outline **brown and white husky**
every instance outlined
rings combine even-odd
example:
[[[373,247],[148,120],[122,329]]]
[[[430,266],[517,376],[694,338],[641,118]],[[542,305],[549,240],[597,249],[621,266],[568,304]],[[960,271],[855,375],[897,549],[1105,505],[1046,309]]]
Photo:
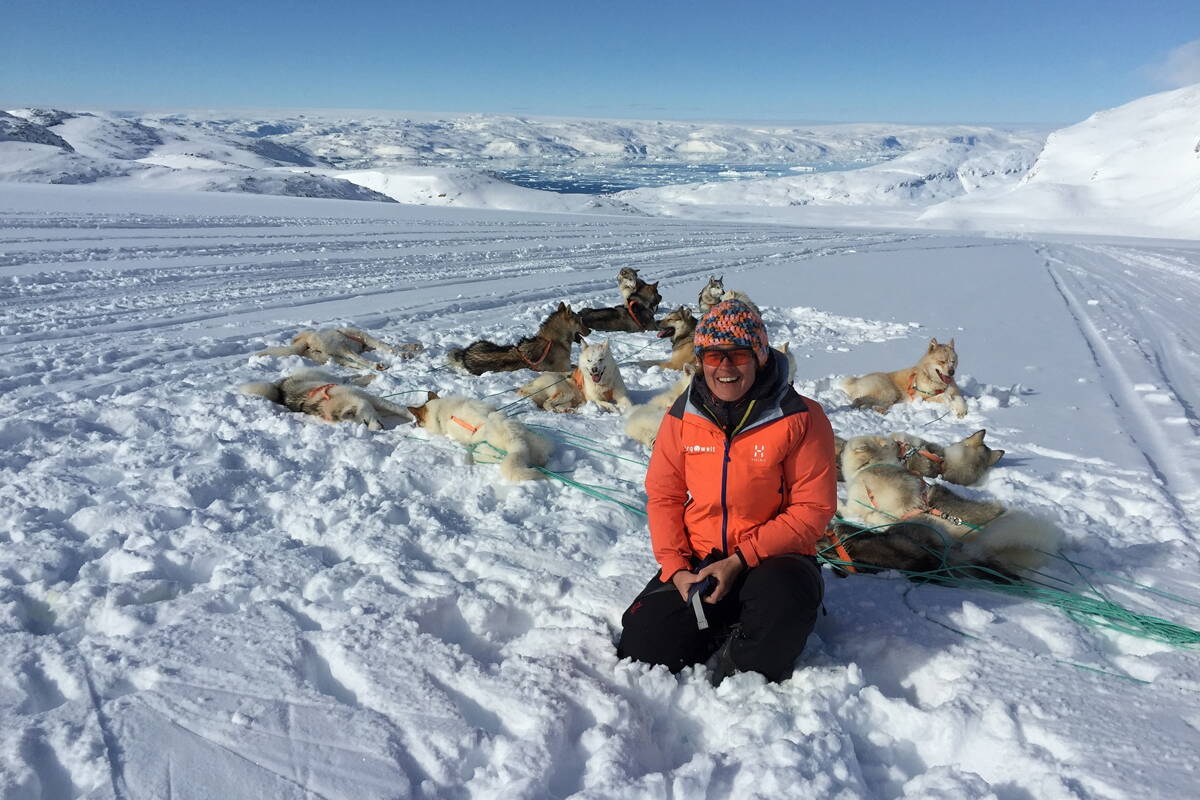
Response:
[[[526,368],[536,371],[565,371],[569,369],[572,344],[588,334],[590,330],[566,303],[560,303],[559,307],[545,319],[534,336],[522,338],[516,345],[499,345],[486,340],[478,340],[464,348],[451,350],[447,357],[449,364],[477,376],[490,371],[511,371]]]
[[[841,386],[849,395],[854,407],[870,407],[883,414],[893,405],[902,402],[915,402],[921,400],[948,404],[958,418],[967,414],[967,404],[954,380],[958,359],[953,338],[942,345],[933,337],[921,358],[915,366],[887,373],[879,372],[845,379]]]
[[[383,430],[382,417],[393,416],[409,422],[412,418],[406,409],[370,394],[357,386],[345,384],[336,376],[322,370],[309,368],[296,371],[289,376],[273,383],[255,382],[242,384],[239,388],[242,393],[264,397],[293,411],[316,416],[331,422],[348,421],[364,424],[371,430]]]
[[[999,503],[961,497],[942,484],[929,485],[920,477],[908,471],[900,460],[895,441],[887,437],[861,436],[847,441],[842,456],[842,470],[847,482],[845,504],[839,509],[841,517],[862,519],[868,526],[887,526],[899,522],[911,522],[925,525],[943,535],[948,543],[960,541],[965,556],[1002,564],[1011,569],[1032,568],[1044,563],[1047,555],[1057,549],[1063,534],[1050,522],[1020,510],[1007,510]]]

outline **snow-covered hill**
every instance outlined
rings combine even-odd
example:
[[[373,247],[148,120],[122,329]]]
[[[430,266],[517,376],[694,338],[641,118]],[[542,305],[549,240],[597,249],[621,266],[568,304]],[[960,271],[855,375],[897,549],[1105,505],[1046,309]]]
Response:
[[[999,192],[969,196],[932,207],[920,219],[932,225],[977,229],[1109,233],[1116,231],[1143,236],[1200,237],[1200,83],[1187,87],[1146,97],[1113,109],[1096,113],[1083,122],[1051,133],[1031,171],[1017,184]]]

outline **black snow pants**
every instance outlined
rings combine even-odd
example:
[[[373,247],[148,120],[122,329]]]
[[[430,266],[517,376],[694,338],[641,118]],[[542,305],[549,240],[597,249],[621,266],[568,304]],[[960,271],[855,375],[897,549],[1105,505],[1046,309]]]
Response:
[[[737,670],[758,672],[775,682],[788,678],[814,626],[823,596],[823,580],[815,557],[803,555],[781,555],[762,560],[758,566],[741,571],[729,592],[716,604],[702,603],[710,628],[700,631],[692,606],[686,603],[671,582],[663,583],[655,575],[623,614],[618,655],[647,663],[665,665],[673,672],[706,660],[731,636],[728,654]]]

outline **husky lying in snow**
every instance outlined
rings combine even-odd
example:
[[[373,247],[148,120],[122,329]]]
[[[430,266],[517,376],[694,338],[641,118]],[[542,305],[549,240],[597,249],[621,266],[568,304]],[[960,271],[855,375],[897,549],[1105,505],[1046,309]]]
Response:
[[[636,332],[655,329],[654,315],[662,298],[657,289],[658,283],[648,284],[639,280],[638,286],[626,299],[625,305],[607,308],[585,308],[580,310],[579,314],[585,325],[592,330]]]
[[[890,569],[916,573],[931,573],[927,579],[936,582],[941,578],[953,580],[976,579],[1010,582],[1019,579],[1008,565],[974,552],[969,554],[963,542],[949,539],[940,532],[925,525],[911,522],[899,522],[882,529],[864,529],[846,522],[834,522],[818,542],[818,549],[822,556],[836,562],[853,562],[847,566],[834,565],[834,569],[843,577],[848,573],[874,573]]]
[[[915,366],[887,373],[879,372],[845,379],[841,386],[849,395],[855,408],[870,407],[883,414],[895,403],[922,400],[949,404],[958,418],[967,414],[967,404],[954,380],[958,360],[953,339],[943,345],[933,338],[924,354]]]
[[[701,316],[705,313],[713,306],[719,303],[723,298],[725,291],[722,277],[710,276],[708,283],[700,290],[698,297],[698,308]]]
[[[974,485],[1006,454],[1004,450],[990,448],[984,442],[986,429],[975,432],[961,441],[944,447],[907,433],[896,432],[889,435],[897,444],[899,460],[909,472],[922,477],[940,477],[947,482],[963,485]],[[838,480],[843,481],[841,458],[846,441],[835,435],[835,457],[838,463]]]
[[[608,342],[585,346],[581,350],[579,366],[571,374],[557,373],[545,373],[516,390],[519,395],[530,398],[534,404],[546,410],[558,412],[570,411],[587,402],[593,402],[607,411],[630,408],[631,404],[618,365],[611,353]]]
[[[922,478],[908,471],[900,460],[895,440],[885,437],[862,436],[847,441],[842,456],[842,469],[847,481],[846,502],[839,510],[841,516],[861,519],[871,526],[881,526],[906,521],[925,524],[952,540],[960,541],[964,557],[1003,565],[1010,569],[1033,568],[1044,562],[1046,552],[1054,552],[1061,539],[1061,533],[1049,522],[1019,510],[1007,510],[999,503],[973,500],[958,496],[941,484],[928,485]]]
[[[420,343],[406,343],[398,345],[389,345],[354,327],[323,330],[305,330],[297,334],[290,345],[265,349],[254,355],[259,356],[279,356],[298,355],[322,365],[332,361],[344,367],[387,370],[389,365],[368,360],[360,355],[367,350],[385,351],[404,359],[412,358],[424,348]]]
[[[683,375],[671,387],[655,396],[647,403],[630,407],[626,413],[624,421],[624,430],[629,437],[647,446],[652,448],[664,415],[680,395],[687,391],[697,367],[693,361],[682,367]]]
[[[681,306],[661,318],[657,324],[659,338],[670,338],[672,346],[671,354],[667,360],[657,364],[660,368],[680,370],[693,362],[695,357],[693,339],[694,332],[697,322],[688,306]]]
[[[721,297],[721,301],[736,299],[744,303],[754,310],[761,318],[762,315],[760,309],[744,292],[732,290],[725,290]]]
[[[535,336],[522,338],[516,345],[498,345],[486,340],[477,340],[465,348],[451,350],[447,357],[448,363],[471,374],[480,375],[489,371],[510,371],[527,368],[537,371],[566,371],[570,366],[570,355],[573,342],[582,340],[590,331],[577,314],[565,303],[560,303],[559,307],[544,320]]]
[[[507,481],[517,482],[542,478],[544,474],[533,468],[547,464],[553,448],[548,440],[532,432],[517,420],[508,417],[493,407],[480,401],[456,395],[441,397],[430,391],[428,401],[422,406],[407,408],[418,424],[431,432],[472,447],[472,457],[476,463],[499,463],[501,476]]]
[[[242,384],[239,388],[242,393],[264,397],[293,411],[320,417],[328,421],[350,421],[365,424],[371,430],[382,430],[381,416],[394,416],[409,422],[412,418],[405,408],[371,395],[355,385],[342,384],[338,377],[319,369],[302,369],[279,381],[272,383],[257,382]]]

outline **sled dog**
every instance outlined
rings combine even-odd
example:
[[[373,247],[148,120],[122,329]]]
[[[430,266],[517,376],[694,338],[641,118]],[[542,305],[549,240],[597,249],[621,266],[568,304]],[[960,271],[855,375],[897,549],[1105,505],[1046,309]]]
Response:
[[[534,468],[547,464],[553,445],[546,439],[532,432],[520,422],[505,415],[491,406],[480,401],[457,395],[440,397],[431,391],[425,405],[407,408],[419,425],[434,434],[445,436],[471,448],[472,458],[477,463],[499,463],[501,476],[507,481],[517,482],[542,478],[544,474]]]
[[[254,355],[259,356],[279,356],[298,355],[322,365],[332,361],[344,367],[383,370],[388,369],[388,365],[363,358],[360,353],[370,350],[384,351],[405,359],[412,358],[424,348],[420,343],[405,343],[397,345],[389,345],[354,327],[334,329],[301,331],[293,338],[290,345],[265,349]]]
[[[339,378],[322,370],[309,368],[296,371],[289,376],[273,383],[256,382],[242,384],[239,388],[242,393],[264,397],[293,411],[316,416],[331,422],[346,421],[362,423],[372,430],[382,430],[381,416],[395,416],[409,422],[412,418],[405,408],[369,394],[357,386],[341,383]]]
[[[641,283],[626,300],[625,305],[607,308],[585,308],[580,310],[579,314],[585,325],[592,330],[636,332],[655,329],[654,313],[661,302],[661,296],[657,289],[658,283]]]
[[[617,281],[618,289],[624,301],[628,301],[637,289],[640,283],[645,283],[639,278],[637,270],[629,267],[622,267],[618,274]]]
[[[624,431],[631,438],[647,446],[652,448],[664,415],[680,395],[687,391],[696,370],[695,362],[689,362],[682,367],[683,375],[668,389],[652,397],[648,403],[632,406],[626,413],[624,421]]]
[[[522,338],[516,345],[499,345],[486,340],[478,340],[464,348],[451,350],[447,356],[448,363],[471,374],[480,375],[489,371],[510,371],[527,368],[537,371],[564,371],[570,368],[571,344],[591,332],[577,314],[565,303],[560,303],[559,307],[545,319],[534,336]]]
[[[746,304],[751,308],[761,317],[761,312],[758,306],[744,292],[732,290],[725,290],[721,297],[721,301],[736,299]]]
[[[960,497],[942,484],[927,485],[922,478],[908,471],[901,462],[895,441],[887,437],[860,436],[847,441],[842,454],[842,469],[847,481],[846,503],[840,510],[841,516],[861,519],[871,526],[882,526],[904,521],[924,524],[951,540],[960,540],[963,557],[1001,564],[1011,569],[1032,568],[1044,562],[1046,553],[1057,549],[1062,534],[1050,523],[1023,511],[1006,509],[998,503]]]
[[[660,319],[657,324],[659,338],[670,338],[672,348],[671,353],[667,360],[656,363],[660,368],[680,370],[695,360],[693,336],[697,321],[688,306],[680,306]]]
[[[987,429],[982,429],[958,442],[944,447],[911,434],[896,432],[889,435],[897,443],[899,459],[908,471],[922,477],[940,477],[948,482],[963,485],[971,485],[978,482],[988,470],[1002,458],[1006,451],[989,447],[983,442]],[[846,441],[840,437],[835,436],[835,455],[838,467],[838,480],[843,481],[841,457]]]
[[[967,411],[967,404],[954,380],[958,360],[953,339],[943,345],[933,338],[924,354],[915,366],[887,373],[879,372],[845,379],[841,386],[849,395],[855,408],[870,407],[884,414],[895,403],[922,400],[949,404],[957,417],[964,417]]]
[[[834,562],[833,568],[844,577],[846,573],[874,573],[891,569],[915,573],[928,573],[920,579],[936,582],[942,580],[980,579],[1008,583],[1018,579],[1009,565],[974,552],[970,554],[962,541],[948,539],[940,532],[920,523],[899,522],[882,529],[864,529],[851,523],[834,521],[818,543],[818,551],[826,558]]]
[[[610,352],[608,341],[600,344],[586,345],[581,350],[579,366],[571,374],[545,373],[516,390],[519,395],[529,397],[535,404],[544,409],[558,412],[572,410],[586,402],[594,402],[606,411],[628,409],[631,405],[618,365]]]
[[[705,313],[713,306],[719,303],[722,299],[725,292],[723,284],[723,279],[720,277],[710,276],[708,282],[700,291],[698,297],[698,304],[699,312],[701,316]]]

